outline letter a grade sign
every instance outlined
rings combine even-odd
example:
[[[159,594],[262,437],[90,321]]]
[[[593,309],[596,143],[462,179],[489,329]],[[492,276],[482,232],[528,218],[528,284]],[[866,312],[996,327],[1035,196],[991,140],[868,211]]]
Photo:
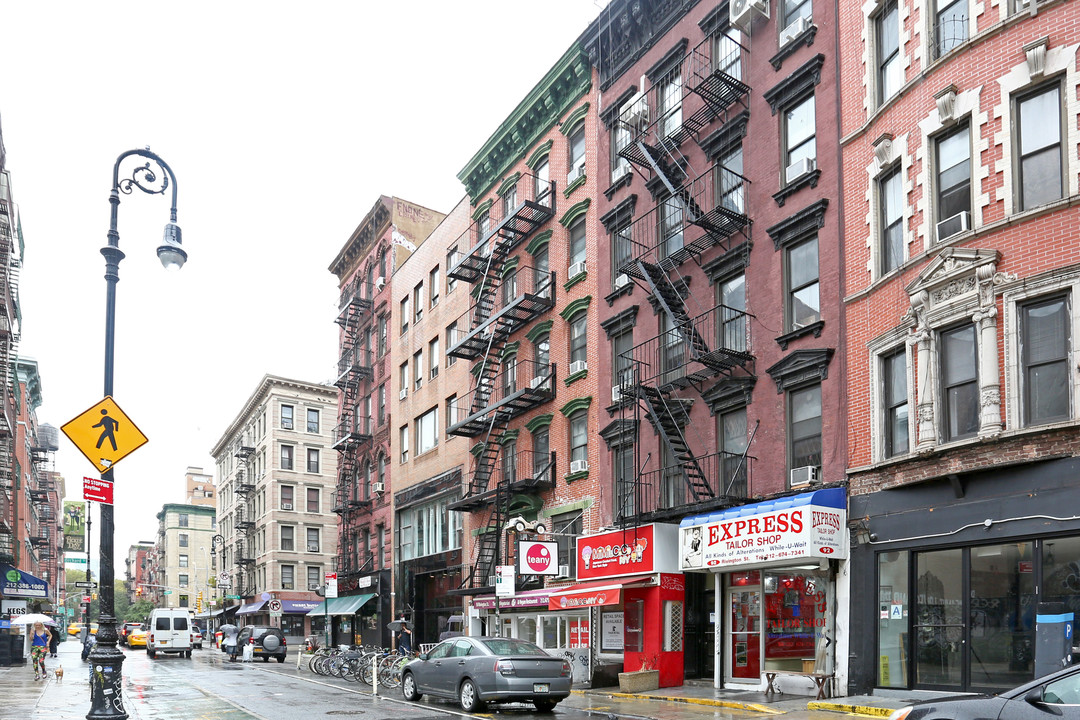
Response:
[[[64,433],[99,471],[103,473],[109,470],[118,462],[132,452],[148,442],[147,438],[124,413],[110,395],[105,398],[61,427]]]

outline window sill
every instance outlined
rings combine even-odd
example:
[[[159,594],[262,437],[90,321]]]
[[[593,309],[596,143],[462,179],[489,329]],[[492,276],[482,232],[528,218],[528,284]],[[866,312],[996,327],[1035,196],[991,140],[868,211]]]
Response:
[[[812,46],[814,42],[817,30],[817,26],[812,23],[809,27],[782,47],[776,55],[768,60],[776,72],[781,69],[783,61],[792,55],[800,48],[804,46]]]
[[[584,173],[573,182],[566,187],[563,192],[565,198],[569,198],[572,193],[579,187],[585,184],[587,177]]]
[[[807,186],[813,188],[817,186],[821,173],[821,169],[815,169],[796,178],[782,188],[772,196],[779,207],[783,207],[787,199],[801,189]]]
[[[568,386],[580,379],[587,377],[588,371],[586,368],[586,370],[582,370],[570,375],[564,379],[565,386]]]
[[[627,173],[613,183],[611,185],[604,193],[607,200],[611,201],[615,193],[619,189],[630,185],[631,183],[633,172]]]
[[[786,350],[789,343],[799,338],[813,334],[815,338],[820,338],[825,323],[822,319],[806,326],[787,333],[776,338],[776,341],[782,350]]]
[[[564,291],[568,291],[575,285],[579,283],[584,280],[587,276],[587,270],[582,272],[567,280],[564,286]]]
[[[571,473],[564,475],[564,480],[568,485],[578,480],[582,480],[588,478],[589,474],[588,470],[575,473]]]
[[[615,300],[623,296],[631,295],[634,287],[636,283],[630,282],[625,284],[608,295],[604,299],[610,308],[613,305]]]

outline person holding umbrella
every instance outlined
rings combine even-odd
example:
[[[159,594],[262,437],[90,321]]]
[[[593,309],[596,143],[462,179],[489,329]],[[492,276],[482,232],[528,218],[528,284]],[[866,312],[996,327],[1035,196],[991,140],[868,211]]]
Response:
[[[235,661],[237,656],[238,644],[238,637],[239,631],[236,625],[230,624],[226,624],[219,627],[222,634],[222,643],[226,651],[230,657],[230,661]]]
[[[399,652],[403,655],[411,655],[412,630],[410,629],[404,612],[402,612],[399,619],[396,623],[398,632],[397,645]]]

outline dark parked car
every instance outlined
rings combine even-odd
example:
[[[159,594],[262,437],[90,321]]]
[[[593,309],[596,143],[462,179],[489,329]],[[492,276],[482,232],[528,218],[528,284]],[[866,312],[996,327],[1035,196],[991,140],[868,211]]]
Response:
[[[478,711],[487,703],[531,701],[539,711],[546,712],[552,710],[556,704],[570,694],[572,668],[566,660],[552,656],[531,642],[509,638],[481,637],[455,637],[444,641],[405,666],[402,675],[403,695],[408,700],[418,700],[424,693],[457,700],[466,712]]]
[[[973,695],[950,697],[916,703],[894,711],[888,720],[1046,720],[1050,718],[1080,718],[1080,664],[1042,677],[997,695]]]
[[[244,645],[253,644],[254,658],[262,657],[265,662],[269,662],[271,657],[275,657],[280,664],[285,662],[287,650],[285,637],[280,628],[265,626],[256,626],[248,625],[241,630],[238,641],[238,648],[242,654]]]

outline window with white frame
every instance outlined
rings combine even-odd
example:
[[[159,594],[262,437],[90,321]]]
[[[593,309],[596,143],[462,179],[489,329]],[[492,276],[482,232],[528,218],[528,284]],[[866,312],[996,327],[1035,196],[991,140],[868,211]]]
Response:
[[[551,298],[551,280],[549,254],[548,246],[546,245],[536,250],[533,256],[534,274],[534,291],[537,296],[545,298]]]
[[[577,221],[569,230],[570,236],[568,258],[568,262],[570,266],[586,261],[586,224],[584,218]]]
[[[788,391],[789,445],[790,468],[796,468],[808,466],[820,467],[822,454],[822,421],[821,384],[816,384],[811,386]]]
[[[501,197],[504,218],[511,217],[517,207],[518,201],[516,183],[510,186]]]
[[[517,274],[517,269],[511,269],[502,277],[501,288],[503,303],[509,305],[517,296],[518,289]]]
[[[446,365],[449,367],[455,364],[457,360],[456,356],[449,354],[449,350],[458,342],[458,329],[457,320],[456,320],[448,326],[446,330],[446,345],[448,349],[448,353],[446,359]]]
[[[815,236],[788,247],[785,251],[785,273],[786,289],[785,318],[789,332],[806,327],[820,320],[818,238]]]
[[[404,334],[408,331],[410,319],[410,300],[408,294],[399,302],[400,324],[400,333]]]
[[[904,245],[904,205],[903,180],[901,166],[898,164],[877,179],[877,194],[879,202],[880,224],[879,270],[881,275],[887,274],[903,264],[905,252]]]
[[[294,447],[290,445],[281,445],[280,450],[280,468],[283,470],[294,470]]]
[[[741,272],[724,279],[718,283],[718,299],[720,307],[718,334],[718,347],[743,352],[747,350],[747,326],[745,274]]]
[[[409,429],[407,425],[399,427],[399,439],[400,461],[402,463],[408,462],[409,456]]]
[[[883,457],[888,458],[905,454],[910,451],[910,430],[906,348],[902,347],[897,350],[882,356],[880,361],[882,401]]]
[[[281,568],[281,588],[284,590],[290,590],[294,589],[294,565],[286,565],[284,564],[280,566]]]
[[[185,574],[179,574],[178,578],[180,579],[178,583],[180,587],[186,587],[188,584],[189,575]]]
[[[612,289],[616,290],[630,282],[627,275],[620,275],[620,269],[628,265],[633,258],[633,247],[631,241],[631,230],[629,224],[625,224],[611,232],[612,263],[612,270],[610,274],[612,279]]]
[[[533,452],[533,467],[532,471],[534,476],[538,475],[548,466],[551,461],[550,456],[550,437],[549,428],[545,427],[537,429],[533,434],[532,446]]]
[[[900,53],[900,28],[898,0],[887,0],[873,21],[875,31],[877,62],[877,105],[882,105],[895,94],[903,83],[903,71]]]
[[[411,559],[459,549],[462,541],[462,532],[461,513],[451,512],[447,506],[461,497],[455,494],[398,511],[399,543],[402,560]]]
[[[1015,102],[1018,121],[1016,135],[1018,171],[1019,206],[1022,211],[1061,199],[1063,195],[1063,181],[1062,114],[1061,89],[1059,81],[1017,97]]]
[[[533,169],[533,173],[535,182],[535,197],[538,202],[543,202],[548,196],[550,192],[550,170],[549,157],[545,156],[539,160]]]
[[[814,94],[809,96],[787,108],[783,112],[783,165],[785,169],[782,185],[788,185],[816,168],[816,115]]]
[[[320,488],[306,488],[306,511],[310,513],[317,513],[321,511],[320,500]]]
[[[1025,426],[1034,426],[1066,420],[1071,417],[1070,363],[1069,359],[1071,314],[1068,296],[1058,295],[1028,302],[1020,306],[1019,319],[1023,421]]]
[[[439,371],[441,362],[440,349],[440,342],[437,336],[429,341],[429,375],[431,379],[437,378]]]
[[[967,323],[942,331],[939,335],[941,375],[941,390],[943,417],[942,429],[944,442],[976,436],[979,430],[979,391],[975,324]]]
[[[418,350],[413,356],[414,386],[413,390],[418,390],[422,387],[424,375],[424,372],[422,356],[422,350]]]
[[[740,143],[728,150],[719,157],[715,169],[715,186],[719,191],[719,206],[741,214],[745,214],[745,197],[743,149]]]
[[[437,306],[440,298],[441,285],[440,274],[441,276],[440,268],[437,264],[429,273],[429,290],[428,290],[430,306],[433,307]]]
[[[794,27],[796,22],[801,19],[806,18],[804,22],[809,23],[812,18],[812,4],[811,0],[781,0],[780,5],[780,19],[779,28],[784,29]]]
[[[291,510],[295,509],[294,501],[295,491],[295,487],[291,485],[281,485],[279,490],[280,500],[280,509],[285,510]]]
[[[669,195],[658,203],[658,213],[657,220],[659,224],[658,230],[660,243],[659,249],[662,258],[666,258],[672,256],[684,247],[684,204],[682,199],[677,196]]]
[[[189,566],[189,556],[186,554],[180,554],[178,557],[178,567],[185,568]]]
[[[308,408],[306,412],[307,416],[307,433],[320,433],[320,411],[317,409],[312,409]]]
[[[450,272],[460,260],[460,255],[457,244],[448,249],[446,260],[447,273],[446,282],[446,290],[447,294],[451,293],[456,287],[457,283],[457,279],[451,276]]]
[[[682,83],[681,68],[676,68],[659,81],[656,89],[657,93],[657,115],[660,122],[660,129],[663,136],[668,137],[678,132],[682,126]]]
[[[582,120],[568,135],[568,166],[571,171],[583,171],[585,162],[585,124]]]
[[[322,570],[321,566],[313,565],[306,565],[307,587],[309,590],[317,588],[321,586],[323,582]]]
[[[631,352],[633,347],[633,330],[631,326],[611,336],[612,361],[614,385],[620,389],[618,398],[612,397],[613,402],[621,398],[622,390],[631,384],[633,380],[633,361]],[[614,396],[617,391],[613,391]]]
[[[570,322],[570,345],[569,347],[571,363],[587,360],[587,313],[583,311],[574,316]]]
[[[280,425],[281,429],[290,430],[294,429],[294,407],[290,405],[281,405],[280,412]]]
[[[320,528],[306,528],[306,546],[307,552],[320,552],[321,543],[320,540]]]
[[[287,525],[280,525],[280,549],[283,551],[295,551],[295,527]]]
[[[399,395],[406,394],[409,386],[409,371],[408,373],[409,363],[405,362],[399,366]]]
[[[389,317],[385,314],[380,314],[378,321],[378,354],[380,358],[388,352],[388,331]]]
[[[415,421],[416,427],[416,448],[417,456],[437,447],[438,442],[438,407],[436,406],[423,414]]]
[[[307,459],[306,469],[308,473],[318,473],[320,464],[320,451],[316,448],[307,448]]]
[[[971,146],[969,125],[964,121],[956,127],[935,138],[935,179],[937,230],[936,236],[939,241],[970,228],[970,221],[963,219],[970,216],[971,206]]]
[[[588,415],[586,411],[581,410],[571,415],[569,423],[570,427],[570,459],[571,463],[588,460]]]
[[[723,496],[745,497],[748,489],[747,482],[748,474],[747,459],[742,456],[748,447],[747,414],[744,406],[717,413],[717,435],[721,457],[721,478],[723,485]]]
[[[178,535],[179,547],[189,547],[189,535],[186,533],[179,533]]]
[[[610,143],[611,149],[611,179],[613,183],[631,171],[629,161],[618,153],[630,144],[632,138],[630,126],[616,118],[611,128],[611,139]]]
[[[413,298],[414,322],[419,323],[423,316],[424,306],[424,284],[421,282],[416,285],[413,291]]]

